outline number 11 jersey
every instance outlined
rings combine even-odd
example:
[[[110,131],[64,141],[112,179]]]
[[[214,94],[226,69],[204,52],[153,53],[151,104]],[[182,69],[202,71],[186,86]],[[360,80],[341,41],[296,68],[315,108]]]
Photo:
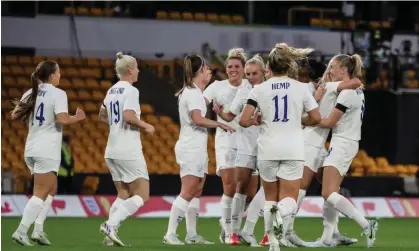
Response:
[[[108,120],[110,130],[107,145],[105,152],[105,158],[121,160],[134,160],[142,158],[142,147],[139,129],[126,123],[124,120],[123,114],[125,110],[133,110],[139,118],[141,113],[139,101],[139,90],[126,81],[119,81],[109,89],[103,103],[103,108],[106,108]]]
[[[306,84],[297,81],[287,77],[273,77],[252,90],[249,95],[248,99],[248,104],[257,105],[260,109],[262,116],[262,131],[258,139],[258,160],[304,160],[304,142],[301,124],[301,117],[304,112],[308,112],[318,107],[317,103],[308,90]]]

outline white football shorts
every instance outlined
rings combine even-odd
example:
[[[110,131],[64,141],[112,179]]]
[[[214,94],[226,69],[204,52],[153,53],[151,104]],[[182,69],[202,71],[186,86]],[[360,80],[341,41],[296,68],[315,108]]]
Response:
[[[347,139],[340,137],[332,136],[332,138],[329,149],[328,154],[324,161],[323,166],[324,167],[328,166],[332,166],[336,168],[342,176],[346,175],[353,160],[357,154],[359,149],[359,142],[357,141]]]
[[[44,174],[49,172],[53,172],[58,173],[58,172],[61,162],[60,160],[56,160],[39,157],[25,157],[25,162],[30,171],[32,175],[35,174]]]

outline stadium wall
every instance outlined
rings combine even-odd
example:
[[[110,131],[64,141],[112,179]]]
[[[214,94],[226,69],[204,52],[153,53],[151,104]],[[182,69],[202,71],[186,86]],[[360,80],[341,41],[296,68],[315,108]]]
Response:
[[[203,22],[170,21],[152,20],[121,19],[82,17],[74,17],[79,46],[84,57],[114,58],[115,52],[120,50],[129,51],[134,55],[145,58],[155,58],[155,53],[161,53],[170,58],[195,51],[199,53],[202,44],[208,43],[219,52],[227,52],[230,47],[241,47],[251,52],[269,51],[276,42],[284,42],[297,47],[312,47],[326,55],[331,55],[341,52],[341,35],[346,42],[342,52],[349,53],[353,51],[349,32],[341,32],[306,28],[272,27],[268,26],[258,27],[249,26],[215,25]],[[78,56],[76,39],[71,24],[70,17],[62,16],[44,16],[40,15],[35,18],[2,17],[2,46],[19,47],[35,47],[37,55],[50,56]],[[418,35],[406,35],[396,34],[392,41],[392,50],[401,49],[401,42],[409,39],[412,43],[412,53],[416,53],[418,49]]]
[[[48,216],[53,217],[103,217],[108,216],[109,210],[116,196],[55,196],[51,209]],[[387,218],[401,218],[410,217],[419,218],[419,199],[395,198],[388,197],[372,198],[365,197],[363,198],[352,198],[351,201],[359,211],[368,217]],[[167,196],[162,197],[151,197],[147,203],[135,213],[135,217],[168,217],[175,197]],[[31,196],[19,195],[3,195],[1,199],[1,213],[2,217],[17,216],[21,216],[25,206]],[[323,199],[320,197],[306,197],[303,202],[297,217],[322,217]],[[220,197],[216,196],[201,197],[200,217],[219,217],[221,213],[220,208]]]

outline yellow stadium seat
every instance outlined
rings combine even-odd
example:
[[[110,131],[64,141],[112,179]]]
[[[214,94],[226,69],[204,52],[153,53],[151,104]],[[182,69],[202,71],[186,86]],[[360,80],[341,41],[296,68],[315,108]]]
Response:
[[[144,116],[145,121],[146,121],[151,124],[154,125],[158,124],[159,122],[158,118],[155,116],[151,114]]]
[[[192,21],[193,19],[193,14],[190,12],[183,12],[182,14],[182,18],[183,20]]]
[[[140,105],[141,113],[143,114],[147,114],[154,113],[153,107],[151,105],[147,104],[142,104]]]
[[[32,88],[32,83],[31,85],[30,79],[29,79],[25,77],[18,77],[17,80],[17,85],[20,87],[26,89],[24,90]]]
[[[206,21],[206,15],[203,13],[195,13],[194,18],[196,21]]]
[[[92,102],[86,102],[85,105],[85,110],[88,112],[94,112],[98,113],[99,111],[100,105],[96,105]]]
[[[232,23],[232,19],[230,15],[221,14],[219,17],[220,22],[223,23],[228,24]]]
[[[103,10],[104,16],[109,17],[113,16],[113,9],[110,8],[106,8]]]
[[[14,108],[14,107],[11,102],[10,100],[1,100],[1,109],[3,109],[10,110]],[[2,130],[7,129],[7,126],[3,125],[3,122],[2,124]]]
[[[77,99],[77,95],[75,91],[73,90],[68,90],[66,91],[67,95],[67,96],[69,100],[73,100]]]
[[[102,67],[113,67],[113,63],[112,59],[105,58],[105,59],[100,60],[100,65],[101,63]]]
[[[61,78],[60,81],[60,83],[59,88],[68,89],[73,88],[73,86],[69,80],[65,78]]]
[[[34,64],[37,65],[41,62],[44,61],[45,61],[45,57],[43,56],[35,56],[33,59]]]
[[[219,18],[217,14],[213,13],[208,13],[207,16],[207,21],[211,22],[215,22],[215,23],[219,22]]]
[[[77,15],[80,15],[85,16],[89,15],[89,9],[84,7],[78,7],[77,10]]]
[[[32,61],[31,57],[25,56],[20,56],[18,62],[19,60],[19,64],[30,65],[32,65]]]
[[[333,20],[333,26],[332,27],[337,29],[341,29],[342,27],[342,21],[340,20]]]
[[[99,67],[100,65],[100,63],[98,59],[96,58],[88,58],[87,61],[87,65],[93,67]]]
[[[60,66],[71,66],[73,65],[72,58],[65,57],[61,57],[60,56],[59,61]]]
[[[111,88],[112,87],[112,83],[110,81],[106,80],[101,80],[100,83],[101,88],[107,90]]]
[[[381,23],[377,21],[370,21],[369,24],[373,29],[377,29],[381,28]]]
[[[18,58],[15,56],[6,56],[5,58],[5,62],[9,64],[17,64],[18,62]]]
[[[156,15],[157,19],[163,19],[163,20],[168,18],[168,13],[165,11],[157,11]]]
[[[92,97],[94,100],[98,100],[102,101],[103,100],[105,96],[102,92],[95,90],[92,92]]]
[[[8,76],[4,76],[2,80],[2,86],[11,87],[15,87],[16,85],[16,79],[14,77]]]
[[[25,74],[27,74],[29,76],[36,71],[36,68],[32,66],[25,66],[24,69]]]
[[[77,89],[84,88],[85,88],[86,84],[85,84],[84,80],[78,78],[74,78],[72,81],[73,86]]]
[[[384,168],[388,166],[389,166],[388,160],[386,158],[382,157],[377,157],[376,160],[377,164],[379,168]]]
[[[2,74],[6,74],[5,73],[7,74],[10,73],[10,68],[9,70],[8,66],[3,65],[1,66],[2,70]]]
[[[94,16],[102,16],[103,14],[103,13],[102,9],[98,8],[92,8],[91,10],[91,14]]]
[[[66,77],[79,77],[80,75],[80,73],[76,68],[72,67],[68,67],[70,68],[65,68],[65,73]]]
[[[333,26],[333,21],[330,19],[324,19],[323,22],[323,26],[327,27],[328,28],[332,28]]]
[[[310,26],[318,26],[316,27],[322,26],[322,22],[321,19],[317,18],[311,18],[310,21]]]
[[[233,15],[232,20],[233,23],[238,24],[245,24],[245,20],[243,16],[241,15]]]
[[[83,58],[72,58],[72,65],[75,66],[82,67],[80,66],[85,66],[85,59]]]
[[[385,29],[391,28],[392,25],[391,22],[387,21],[383,21],[381,24],[383,28],[387,28]]]
[[[180,12],[169,12],[169,18],[173,20],[180,20],[181,18]]]
[[[84,90],[78,90],[77,93],[77,98],[81,100],[91,100],[92,98],[91,94],[88,91]]]
[[[90,89],[99,89],[100,87],[98,82],[94,79],[87,79],[86,82],[86,87]]]
[[[106,69],[105,71],[105,75],[106,79],[111,80],[113,80],[116,75],[115,71],[112,69]]]
[[[12,97],[13,98],[19,98],[23,95],[22,91],[18,90],[20,89],[14,88],[10,88],[8,92],[8,96]]]
[[[170,118],[172,117],[166,116],[160,116],[159,118],[161,123],[165,125],[173,123],[172,119]]]
[[[11,69],[11,73],[15,75],[21,75],[25,74],[25,73],[24,69],[20,66],[16,65],[13,65],[9,68]]]
[[[65,7],[64,11],[65,15],[75,15],[76,13],[76,12],[75,8],[69,7]]]

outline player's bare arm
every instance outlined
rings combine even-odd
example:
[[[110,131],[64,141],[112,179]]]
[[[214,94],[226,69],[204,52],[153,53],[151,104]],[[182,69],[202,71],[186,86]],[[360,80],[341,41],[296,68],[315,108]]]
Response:
[[[354,78],[346,81],[343,81],[338,85],[337,90],[339,92],[346,89],[356,89],[360,87],[362,87],[362,83],[358,78]]]
[[[317,125],[318,127],[327,128],[334,128],[339,120],[343,115],[346,110],[346,107],[338,103],[331,113],[327,118],[321,120],[319,124]]]
[[[241,126],[246,128],[251,126],[254,125],[259,125],[257,116],[254,116],[254,113],[256,109],[257,105],[255,107],[256,101],[249,99],[247,103],[244,108],[239,124]]]
[[[125,122],[140,129],[142,128],[148,133],[153,134],[155,130],[154,126],[151,125],[141,120],[137,115],[134,110],[124,110],[123,117]]]
[[[226,131],[234,132],[235,130],[229,126],[219,122],[212,120],[206,118],[201,115],[201,111],[197,109],[191,111],[191,116],[193,123],[197,125],[198,126],[208,128],[215,128],[219,127]]]
[[[107,112],[106,107],[103,107],[103,105],[100,109],[99,113],[98,118],[100,122],[108,124],[109,123],[108,120]]]
[[[232,121],[236,116],[236,115],[230,112],[223,112],[223,106],[218,104],[215,104],[213,107],[213,111],[218,115],[224,120],[228,122]]]
[[[56,122],[62,125],[68,125],[76,123],[84,119],[85,118],[85,114],[83,110],[77,107],[76,114],[72,116],[67,113],[60,113],[56,114]]]
[[[306,126],[310,126],[317,125],[321,120],[320,112],[318,107],[314,109],[308,112],[307,111],[308,116],[302,117],[302,122],[301,120],[302,125]]]

